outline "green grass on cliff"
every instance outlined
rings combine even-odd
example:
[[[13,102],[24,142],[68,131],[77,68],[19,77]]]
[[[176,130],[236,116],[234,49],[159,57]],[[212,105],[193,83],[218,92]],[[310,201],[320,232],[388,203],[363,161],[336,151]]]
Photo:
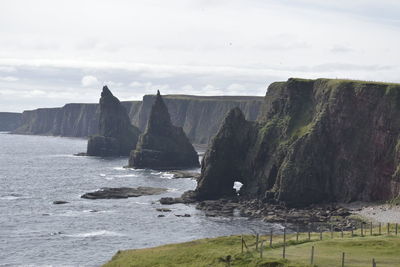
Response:
[[[131,266],[207,266],[262,266],[267,267],[310,266],[311,247],[315,246],[314,266],[341,266],[342,252],[345,252],[345,266],[363,267],[372,266],[371,262],[374,257],[378,267],[391,267],[400,266],[400,236],[369,235],[361,237],[355,233],[355,237],[351,237],[350,232],[346,232],[344,238],[341,238],[340,233],[335,233],[332,240],[329,232],[323,234],[323,240],[319,242],[319,233],[314,233],[309,242],[307,234],[301,234],[297,243],[295,235],[287,235],[286,260],[282,260],[282,236],[274,236],[273,248],[265,248],[262,260],[259,253],[255,249],[255,237],[249,235],[244,237],[249,249],[241,254],[241,236],[232,236],[204,239],[178,244],[173,244],[152,248],[122,251],[118,252],[104,267]],[[267,235],[261,238],[269,245]]]

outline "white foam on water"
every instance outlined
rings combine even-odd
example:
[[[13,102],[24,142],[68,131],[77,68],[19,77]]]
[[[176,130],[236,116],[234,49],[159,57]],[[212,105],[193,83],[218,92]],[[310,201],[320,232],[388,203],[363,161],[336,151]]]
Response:
[[[136,174],[128,174],[124,175],[116,175],[113,177],[118,178],[133,177],[138,177],[138,175]]]
[[[160,175],[163,173],[161,172],[152,172],[149,174],[156,175]]]
[[[112,168],[113,170],[122,171],[126,171],[129,169],[119,166],[118,167],[114,167]]]
[[[170,192],[175,192],[179,190],[175,188],[174,188],[168,188],[167,191]]]
[[[15,200],[23,198],[24,197],[21,197],[9,195],[10,196],[4,196],[0,197],[0,200]]]
[[[66,235],[64,235],[70,237],[85,238],[99,236],[124,236],[123,234],[116,232],[104,230],[99,230],[101,231],[97,231],[81,233]]]
[[[101,177],[106,177],[108,175],[101,173],[98,175]]]
[[[173,179],[174,175],[175,174],[169,173],[162,173],[161,176],[161,178],[172,179]]]
[[[144,205],[148,205],[151,203],[139,202],[134,202],[135,204]]]

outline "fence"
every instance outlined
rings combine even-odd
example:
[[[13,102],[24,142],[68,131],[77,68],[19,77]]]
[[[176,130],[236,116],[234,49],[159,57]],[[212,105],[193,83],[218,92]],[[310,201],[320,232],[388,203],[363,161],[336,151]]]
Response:
[[[380,243],[380,239],[370,239],[372,243],[364,247],[362,242],[364,237],[369,237],[390,236],[395,237],[399,235],[398,230],[398,224],[378,224],[374,225],[371,223],[366,224],[361,223],[358,228],[353,228],[347,232],[342,229],[336,229],[331,225],[329,231],[312,231],[300,232],[298,228],[289,235],[285,227],[282,234],[275,235],[272,230],[268,233],[261,235],[257,233],[253,236],[248,237],[241,236],[241,252],[251,252],[256,253],[258,257],[276,259],[282,258],[294,261],[298,263],[322,266],[352,266],[393,267],[400,266],[400,249],[398,249],[398,253],[390,256],[387,255],[383,256],[387,252],[384,244]],[[322,240],[331,240],[336,242],[317,242]],[[361,248],[363,253],[357,252]],[[399,247],[398,242],[395,246]]]

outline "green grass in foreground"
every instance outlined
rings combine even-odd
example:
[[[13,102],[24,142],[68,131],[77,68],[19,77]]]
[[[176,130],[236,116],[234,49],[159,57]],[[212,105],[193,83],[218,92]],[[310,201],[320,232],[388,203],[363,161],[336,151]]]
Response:
[[[330,239],[330,233],[324,233],[323,241],[319,241],[319,234],[314,233],[309,242],[307,234],[301,234],[298,243],[295,235],[287,235],[286,260],[282,260],[282,236],[274,236],[274,243],[273,248],[264,248],[262,260],[259,253],[255,249],[255,236],[245,236],[245,240],[249,248],[247,252],[241,253],[241,236],[233,236],[204,239],[178,244],[173,244],[152,248],[122,251],[117,253],[104,267],[121,266],[245,266],[282,267],[291,266],[295,267],[310,266],[311,247],[315,246],[314,266],[341,266],[341,254],[345,251],[345,266],[363,267],[372,266],[371,262],[374,257],[379,267],[387,266],[393,267],[400,266],[400,236],[361,236],[350,237],[351,233],[346,232],[344,238],[340,238],[340,233],[335,233],[335,239]],[[265,235],[262,240],[270,240]]]

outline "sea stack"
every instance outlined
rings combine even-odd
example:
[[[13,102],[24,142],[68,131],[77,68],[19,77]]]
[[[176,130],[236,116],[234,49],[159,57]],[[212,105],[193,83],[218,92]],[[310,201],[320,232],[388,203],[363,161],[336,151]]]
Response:
[[[100,156],[104,157],[109,156],[129,156],[131,150],[135,148],[141,131],[136,127],[132,125],[128,116],[126,109],[121,104],[119,100],[110,91],[107,86],[104,86],[101,94],[100,103],[99,135],[90,137],[87,148],[87,155],[92,156]]]
[[[162,170],[181,169],[199,167],[199,162],[197,153],[185,134],[181,127],[177,127],[172,124],[168,110],[161,96],[159,91],[157,91],[157,95],[150,114],[145,133],[141,135],[135,150],[131,152],[129,163],[129,167],[138,168],[146,168]]]

